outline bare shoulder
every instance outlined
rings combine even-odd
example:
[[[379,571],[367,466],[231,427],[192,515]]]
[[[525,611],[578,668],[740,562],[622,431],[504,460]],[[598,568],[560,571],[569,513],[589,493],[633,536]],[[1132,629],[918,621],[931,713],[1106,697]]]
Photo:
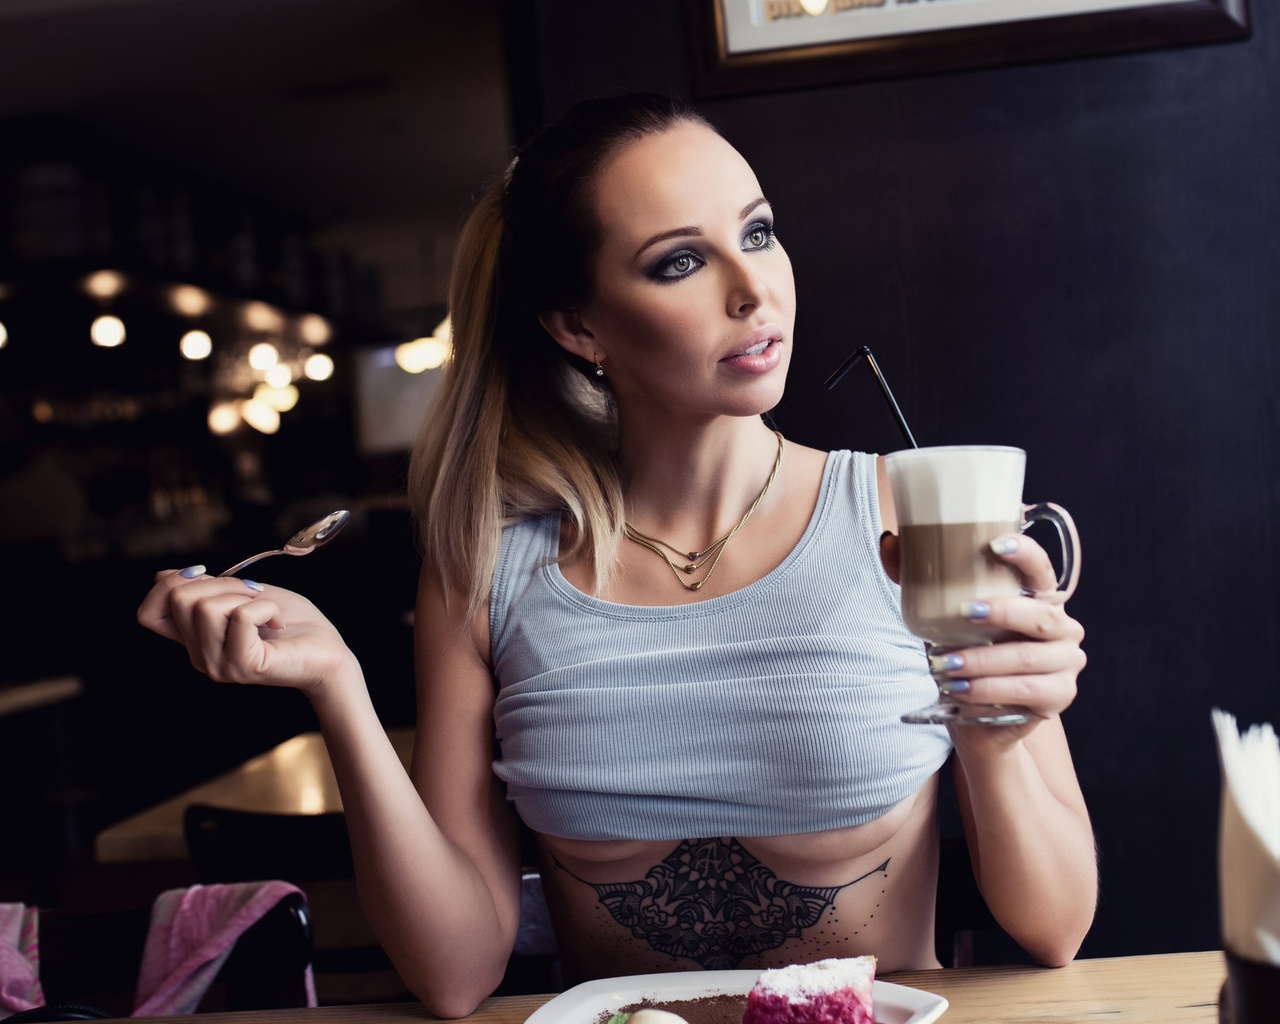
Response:
[[[779,490],[785,495],[780,507],[785,509],[785,517],[795,535],[793,539],[797,540],[812,516],[818,500],[828,456],[827,452],[788,442],[786,447],[784,467]]]
[[[815,474],[820,478],[824,469],[829,452],[798,444],[788,439],[786,443],[785,458],[802,469],[807,476]]]
[[[802,485],[799,489],[812,491],[815,497],[823,477],[829,453],[788,441],[785,452],[785,458],[793,481],[797,481]]]
[[[788,442],[787,454],[794,467],[795,479],[801,483],[796,489],[800,493],[811,494],[815,503],[828,457],[828,452]],[[877,456],[876,463],[877,489],[882,531],[897,533],[898,524],[885,463],[885,456]]]

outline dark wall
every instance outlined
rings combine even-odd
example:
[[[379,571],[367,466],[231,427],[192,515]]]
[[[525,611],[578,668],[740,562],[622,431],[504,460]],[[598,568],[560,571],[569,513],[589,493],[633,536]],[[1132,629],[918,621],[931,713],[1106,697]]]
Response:
[[[1090,662],[1065,721],[1097,831],[1103,898],[1084,956],[1217,948],[1216,835],[1219,781],[1208,711],[1218,705],[1248,722],[1280,719],[1274,664],[1279,613],[1277,540],[1280,240],[1280,19],[1264,3],[1254,3],[1254,36],[1246,42],[722,99],[698,105],[752,163],[778,216],[779,236],[795,263],[799,303],[796,348],[778,423],[792,439],[816,446],[888,450],[901,444],[873,383],[860,369],[830,394],[820,382],[857,344],[871,345],[921,444],[998,442],[1029,451],[1027,498],[1065,503],[1079,522],[1085,555],[1081,590],[1070,607],[1087,628]],[[626,4],[540,0],[523,37],[527,56],[513,68],[520,110],[553,117],[578,99],[623,87],[689,93],[679,0]]]

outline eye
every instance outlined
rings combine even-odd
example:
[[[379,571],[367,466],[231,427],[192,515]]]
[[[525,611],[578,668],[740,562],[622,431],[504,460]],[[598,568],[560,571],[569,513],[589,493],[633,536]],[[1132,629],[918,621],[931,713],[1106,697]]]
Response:
[[[755,250],[772,248],[774,241],[774,231],[772,223],[759,222],[750,226],[744,235],[745,248]]]
[[[702,265],[703,261],[698,255],[688,250],[682,250],[665,258],[655,266],[651,272],[651,276],[659,280],[677,280],[690,275]]]

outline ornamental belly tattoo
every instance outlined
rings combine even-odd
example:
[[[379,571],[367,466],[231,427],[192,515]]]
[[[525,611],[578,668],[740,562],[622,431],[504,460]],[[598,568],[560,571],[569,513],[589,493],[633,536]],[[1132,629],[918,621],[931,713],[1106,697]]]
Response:
[[[601,884],[586,882],[555,859],[555,867],[595,890],[600,903],[615,921],[658,952],[695,961],[706,969],[733,969],[748,956],[775,949],[817,923],[840,891],[877,874],[887,876],[889,860],[848,883],[829,887],[808,887],[782,881],[733,838],[684,840],[669,856],[649,870],[644,880]]]

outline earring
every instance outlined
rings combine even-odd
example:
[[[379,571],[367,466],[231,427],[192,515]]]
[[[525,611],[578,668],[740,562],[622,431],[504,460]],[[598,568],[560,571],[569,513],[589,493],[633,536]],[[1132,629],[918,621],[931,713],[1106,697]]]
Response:
[[[603,377],[605,373],[604,368],[600,359],[596,357],[595,362],[595,375],[598,377]]]

